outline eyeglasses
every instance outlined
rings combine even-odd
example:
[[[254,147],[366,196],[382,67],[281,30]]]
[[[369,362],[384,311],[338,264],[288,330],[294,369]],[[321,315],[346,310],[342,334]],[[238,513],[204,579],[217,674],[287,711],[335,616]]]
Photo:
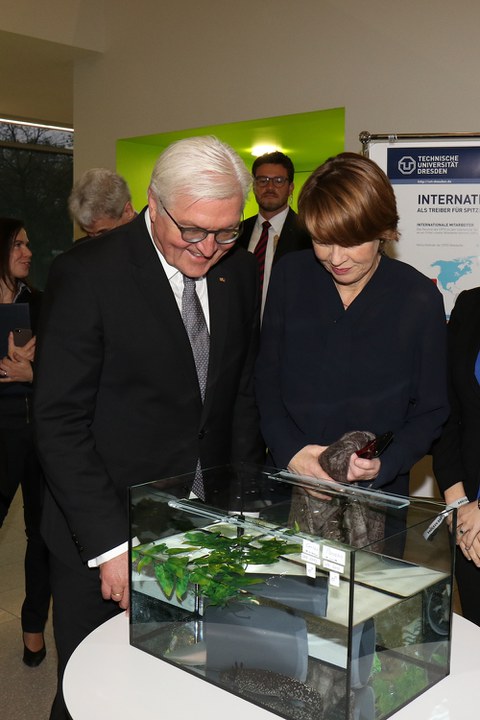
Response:
[[[266,187],[271,181],[275,187],[282,187],[289,181],[288,177],[280,176],[271,177],[267,176],[255,176],[253,182],[261,187]]]
[[[167,215],[179,230],[184,241],[190,243],[198,243],[207,238],[210,234],[214,235],[216,242],[221,245],[235,242],[241,234],[243,229],[243,221],[241,221],[238,227],[229,229],[209,230],[202,228],[181,226],[172,216],[163,204],[161,203],[164,210]]]

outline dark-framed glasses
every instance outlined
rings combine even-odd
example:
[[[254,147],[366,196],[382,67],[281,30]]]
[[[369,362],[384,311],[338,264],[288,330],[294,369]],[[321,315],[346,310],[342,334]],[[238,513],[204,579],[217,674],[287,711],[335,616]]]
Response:
[[[228,229],[210,230],[202,228],[181,226],[173,217],[162,202],[161,204],[166,214],[179,230],[182,238],[185,242],[192,243],[199,243],[212,234],[219,245],[234,243],[242,233],[243,225],[242,220],[237,227]]]
[[[261,187],[266,187],[271,181],[275,187],[282,187],[289,181],[288,177],[282,176],[268,177],[270,176],[257,176],[253,178],[255,184]]]

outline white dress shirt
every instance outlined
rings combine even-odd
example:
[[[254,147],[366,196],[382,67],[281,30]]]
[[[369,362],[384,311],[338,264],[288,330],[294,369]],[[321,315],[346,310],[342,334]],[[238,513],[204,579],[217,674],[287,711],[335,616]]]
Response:
[[[264,278],[263,285],[261,311],[262,317],[271,273],[274,255],[276,250],[279,238],[286,218],[289,211],[288,205],[285,209],[269,219],[270,225],[267,245],[265,257]],[[266,219],[259,212],[248,246],[248,250],[253,253],[255,248],[259,241],[262,230],[262,226]]]

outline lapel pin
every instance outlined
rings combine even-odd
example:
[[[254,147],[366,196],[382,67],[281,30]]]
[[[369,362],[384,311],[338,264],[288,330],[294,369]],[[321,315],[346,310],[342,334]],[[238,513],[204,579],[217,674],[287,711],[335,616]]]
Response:
[[[224,277],[219,277],[218,280],[219,278],[219,282],[225,283],[226,282],[226,278]]]

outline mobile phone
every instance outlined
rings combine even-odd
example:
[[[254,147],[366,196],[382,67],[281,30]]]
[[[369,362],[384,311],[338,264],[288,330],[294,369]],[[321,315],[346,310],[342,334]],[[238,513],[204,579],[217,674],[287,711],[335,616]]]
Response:
[[[23,347],[32,337],[32,333],[31,329],[27,328],[16,328],[13,330],[14,336],[14,344],[18,347]]]
[[[362,448],[356,451],[357,456],[367,459],[372,459],[380,456],[393,439],[393,433],[389,431],[379,436],[378,436],[368,443]]]

